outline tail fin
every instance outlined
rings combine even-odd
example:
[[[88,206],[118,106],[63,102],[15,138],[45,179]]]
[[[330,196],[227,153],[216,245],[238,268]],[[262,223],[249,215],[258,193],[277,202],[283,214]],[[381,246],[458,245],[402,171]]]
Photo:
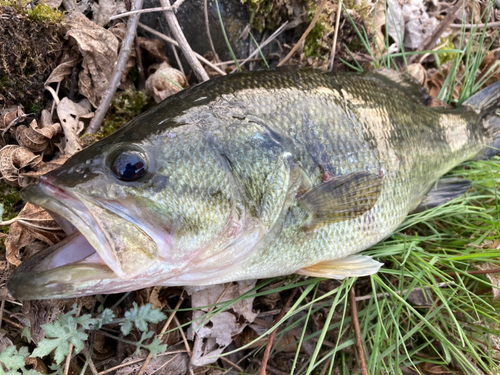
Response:
[[[487,159],[500,153],[500,118],[494,114],[500,109],[500,81],[499,81],[475,94],[465,101],[464,101],[462,105],[470,107],[481,116],[485,128],[491,140],[490,143],[484,153],[479,156],[480,159]]]

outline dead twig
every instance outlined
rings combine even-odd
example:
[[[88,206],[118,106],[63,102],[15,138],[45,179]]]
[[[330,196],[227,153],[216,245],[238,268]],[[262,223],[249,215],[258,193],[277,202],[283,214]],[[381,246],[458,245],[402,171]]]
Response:
[[[179,44],[180,48],[189,64],[199,81],[205,81],[209,80],[209,76],[199,61],[194,54],[189,44],[186,39],[173,10],[165,10],[164,13],[172,33],[175,39]],[[160,0],[162,7],[170,7],[170,0]]]
[[[340,16],[342,9],[343,4],[343,0],[340,0],[337,9],[336,20],[335,29],[332,47],[331,57],[330,62],[329,69],[330,73],[333,69],[334,62],[336,51],[336,46],[338,35],[340,20]]]
[[[277,327],[270,333],[269,340],[266,346],[260,370],[258,375],[266,375],[266,370],[267,364],[273,343],[275,337],[279,327]],[[284,316],[298,289],[299,288],[294,288],[288,299],[282,308],[280,314],[276,317],[275,322],[278,323]],[[323,1],[324,4],[327,1]]]
[[[220,60],[214,46],[209,26],[208,9],[208,1],[204,0],[204,10],[205,24],[207,36],[212,52],[217,63],[220,63]]]
[[[268,38],[254,51],[245,59],[243,61],[240,65],[240,67],[243,66],[246,62],[250,61],[266,46],[280,35],[285,29],[285,28],[288,23],[288,21],[287,21],[282,25]],[[235,72],[237,69],[236,67],[231,73]]]
[[[500,26],[500,22],[491,22],[491,23],[471,24],[450,24],[449,27],[455,29],[462,29],[462,28],[466,29],[479,28],[483,28],[488,27],[486,28],[494,27],[498,27]]]
[[[433,47],[436,43],[436,42],[442,34],[450,25],[455,18],[456,15],[460,9],[468,4],[469,0],[460,1],[454,6],[450,9],[448,13],[440,23],[434,30],[434,32],[430,35],[419,45],[415,51],[416,52],[427,50]],[[408,60],[408,65],[416,62],[420,55],[416,54],[409,57]]]
[[[354,331],[356,346],[358,354],[360,369],[362,375],[368,375],[368,373],[365,356],[361,334],[358,317],[356,300],[354,288],[354,283],[349,292],[349,299],[351,310],[351,315],[352,323]]]
[[[2,301],[0,305],[0,329],[1,329],[3,321],[4,310],[5,306],[5,299],[3,300]]]
[[[97,133],[104,118],[111,104],[113,98],[120,83],[123,71],[129,58],[133,42],[135,38],[137,26],[140,14],[133,14],[129,19],[126,32],[123,40],[117,62],[114,67],[108,90],[106,92],[102,101],[96,111],[87,130],[87,133],[93,134]],[[143,0],[133,0],[133,8],[137,10],[142,8]]]
[[[179,48],[180,48],[180,46],[178,42],[171,38],[139,22],[138,26],[152,34],[165,41]],[[226,73],[218,67],[213,64],[202,56],[193,51],[194,55],[197,59],[216,71],[220,74],[222,75],[226,75]]]
[[[159,335],[161,335],[165,333],[173,319],[174,319],[176,313],[182,303],[183,303],[184,299],[181,294],[181,296],[176,306],[170,315],[163,327]],[[147,357],[138,374],[139,375],[143,375],[148,365],[152,358],[152,353],[150,352]],[[163,341],[163,336],[162,339]]]
[[[100,372],[99,371],[98,375],[104,375],[108,373],[112,372],[121,368],[129,366],[133,364],[139,363],[145,361],[145,358],[141,358],[136,360],[135,360],[124,363],[121,364],[108,369]],[[183,350],[179,350],[175,351],[158,354],[157,357],[161,357],[180,353],[184,353],[187,351]]]
[[[306,38],[311,31],[315,25],[327,2],[327,0],[322,0],[322,1],[316,12],[316,13],[312,21],[304,33],[299,40],[288,54],[278,65],[278,67],[283,65],[288,61],[304,42]]]

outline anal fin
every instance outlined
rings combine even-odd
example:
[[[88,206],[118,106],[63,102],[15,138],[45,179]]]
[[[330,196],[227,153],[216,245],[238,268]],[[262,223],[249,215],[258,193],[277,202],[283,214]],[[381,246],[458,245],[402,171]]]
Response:
[[[296,272],[297,273],[303,275],[318,277],[337,279],[341,280],[347,277],[358,277],[371,275],[377,273],[380,268],[383,264],[372,259],[371,257],[362,255],[351,255],[345,258],[334,260],[321,262],[302,269]]]
[[[411,213],[420,212],[439,206],[459,197],[466,193],[471,188],[472,182],[469,180],[454,178],[446,178],[441,180],[434,186],[430,190],[419,205]]]

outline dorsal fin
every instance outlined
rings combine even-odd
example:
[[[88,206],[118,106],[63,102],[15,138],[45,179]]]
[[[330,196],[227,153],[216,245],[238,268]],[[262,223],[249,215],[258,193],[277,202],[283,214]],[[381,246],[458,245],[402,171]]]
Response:
[[[378,70],[372,71],[366,74],[365,77],[375,80],[383,85],[394,89],[418,103],[428,105],[430,100],[430,97],[427,91],[414,77],[407,73],[403,73],[393,70],[383,68]]]

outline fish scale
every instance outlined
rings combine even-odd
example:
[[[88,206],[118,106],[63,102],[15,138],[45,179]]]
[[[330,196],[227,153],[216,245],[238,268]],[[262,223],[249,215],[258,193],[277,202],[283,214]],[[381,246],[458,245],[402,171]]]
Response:
[[[377,272],[381,264],[366,256],[356,254],[390,235],[411,211],[443,203],[466,192],[470,185],[467,181],[441,180],[437,189],[431,189],[442,175],[463,161],[492,155],[490,147],[500,147],[500,121],[491,115],[500,102],[500,82],[475,95],[459,108],[430,108],[424,90],[409,76],[385,70],[361,74],[331,74],[299,69],[278,69],[269,71],[236,74],[219,78],[181,92],[130,122],[115,133],[77,154],[62,167],[43,177],[41,183],[23,190],[22,196],[70,221],[81,233],[95,252],[89,259],[78,258],[70,242],[59,248],[46,250],[23,264],[13,276],[9,286],[11,293],[23,299],[65,297],[124,291],[155,285],[206,285],[238,280],[278,276],[292,273],[337,278],[368,275]],[[138,175],[122,177],[121,170],[131,170]],[[58,267],[52,268],[50,259],[58,257]],[[63,261],[66,251],[72,254],[71,261]],[[143,166],[144,172],[137,173],[137,165]]]

